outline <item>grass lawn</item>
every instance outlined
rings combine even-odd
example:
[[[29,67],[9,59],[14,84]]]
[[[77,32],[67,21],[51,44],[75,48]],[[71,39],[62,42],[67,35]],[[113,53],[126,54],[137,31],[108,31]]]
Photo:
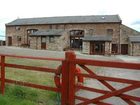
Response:
[[[0,105],[57,105],[60,100],[59,95],[59,94],[54,92],[37,89],[20,86],[8,84],[6,84],[5,94],[4,96],[0,95]],[[28,82],[45,85],[49,86],[53,86],[55,87],[53,79],[54,74],[50,73],[41,72],[25,70],[12,68],[6,68],[6,78],[11,79]],[[18,64],[23,65],[35,66],[42,67],[56,68],[57,66],[61,64],[61,62],[54,61],[36,60],[27,59],[11,58],[6,58],[6,63]]]

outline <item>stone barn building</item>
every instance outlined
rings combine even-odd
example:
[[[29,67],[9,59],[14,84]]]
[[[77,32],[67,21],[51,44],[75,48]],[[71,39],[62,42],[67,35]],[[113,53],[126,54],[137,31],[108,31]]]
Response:
[[[118,15],[95,15],[91,16],[73,16],[55,17],[33,18],[17,19],[7,24],[6,25],[6,45],[8,46],[12,46],[27,47],[35,49],[39,49],[56,50],[61,51],[69,49],[78,50],[82,51],[82,53],[89,54],[121,54],[136,55],[140,55],[140,33],[133,29],[122,24],[122,21]]]

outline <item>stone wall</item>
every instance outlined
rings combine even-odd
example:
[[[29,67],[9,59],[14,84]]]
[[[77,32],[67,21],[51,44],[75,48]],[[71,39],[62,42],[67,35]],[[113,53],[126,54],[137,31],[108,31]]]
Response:
[[[140,56],[140,43],[130,43],[130,55],[135,56]]]
[[[63,36],[54,36],[54,42],[50,42],[49,40],[49,36],[44,37],[46,38],[46,49],[49,50],[59,51],[63,51],[64,49],[69,47],[69,36],[67,32],[65,32],[61,35]],[[41,36],[39,37],[30,37],[30,48],[37,49],[41,49]]]
[[[30,44],[30,48],[35,49],[37,49],[37,38],[39,37],[31,37]]]
[[[128,44],[128,53],[129,55],[138,55],[138,53],[140,54],[139,52],[139,49],[137,49],[138,44],[135,44],[132,46],[132,44],[130,43],[130,41],[129,41],[129,36],[135,36],[135,35],[140,35],[140,32],[137,31],[129,27],[125,26],[125,25],[121,25],[121,31],[120,32],[122,33],[120,35],[121,35],[121,38],[120,38],[120,44]],[[132,47],[134,47],[134,49]],[[135,50],[134,50],[135,49]],[[133,54],[132,54],[133,53]]]
[[[69,31],[72,30],[84,30],[85,34],[83,35],[91,35],[89,32],[91,29],[93,30],[92,35],[103,35],[107,35],[107,29],[113,29],[112,44],[128,44],[129,46],[129,54],[132,55],[132,46],[130,42],[129,44],[129,40],[128,37],[132,35],[140,35],[140,33],[124,25],[120,25],[120,23],[110,23],[92,24],[86,23],[88,24],[62,24],[44,25],[31,25],[25,26],[27,25],[21,26],[6,26],[6,45],[8,45],[7,38],[9,36],[13,37],[12,38],[12,42],[13,46],[20,46],[23,44],[27,43],[27,30],[30,29],[46,30],[49,29],[64,29],[65,31],[61,37],[55,37],[55,42],[53,43],[49,43],[49,38],[46,38],[46,49],[51,50],[61,50],[61,51],[65,49],[65,48],[69,48],[70,46]],[[31,43],[30,47],[36,49],[41,49],[41,37],[31,37],[30,39],[30,43]],[[90,42],[83,42],[83,48],[82,52],[85,53],[90,54]],[[138,47],[136,47],[140,44],[136,44],[135,46],[134,44],[135,50],[134,51],[135,55],[138,55],[139,51]],[[111,52],[111,47],[105,47],[105,51],[109,52],[108,51],[110,50]],[[18,41],[17,37],[19,36],[21,37],[21,41]],[[105,43],[105,46],[108,46],[108,43]],[[18,27],[19,29],[16,28]],[[120,47],[119,49],[121,49]]]
[[[111,54],[111,42],[105,42],[105,54],[107,55]]]
[[[8,45],[8,42],[7,37],[10,36],[12,37],[12,42],[13,46],[18,46],[19,44],[18,43],[22,44],[26,44],[27,42],[27,30],[29,29],[33,29],[44,30],[49,29],[48,25],[30,25],[28,26],[24,25],[22,26],[6,26],[6,45]],[[20,36],[21,37],[21,41],[19,41],[21,42],[17,41],[17,36]],[[19,28],[19,30],[16,28],[17,27]]]
[[[118,43],[119,35],[120,32],[119,31],[120,24],[118,23],[114,23],[110,24],[112,23],[106,24],[108,23],[96,24],[90,24],[86,23],[88,24],[61,24],[55,25],[57,24],[51,25],[31,25],[25,26],[27,25],[21,26],[6,26],[6,36],[9,37],[7,36],[12,36],[12,40],[13,46],[19,46],[18,42],[19,44],[20,42],[20,45],[26,43],[27,43],[27,30],[30,29],[46,30],[51,28],[52,29],[61,29],[70,30],[68,31],[73,30],[83,30],[85,31],[85,35],[89,35],[89,30],[93,29],[91,30],[93,30],[93,34],[91,35],[105,35],[107,34],[106,30],[109,29],[113,29],[114,33],[113,31],[113,43]],[[17,36],[21,36],[21,41],[19,42],[17,40]],[[19,27],[19,30],[16,29],[16,27]],[[6,46],[8,43],[6,39],[6,41]]]
[[[131,36],[140,35],[140,32],[137,31],[131,28],[124,25],[121,25],[120,36],[121,34],[120,40],[120,44],[129,44],[129,40],[128,37]]]
[[[86,41],[85,42],[84,40],[83,45],[82,53],[89,54],[90,54],[90,42]]]
[[[57,41],[57,44],[58,50],[62,51],[68,49],[69,49],[70,45],[70,36],[68,31],[65,31],[62,35]]]

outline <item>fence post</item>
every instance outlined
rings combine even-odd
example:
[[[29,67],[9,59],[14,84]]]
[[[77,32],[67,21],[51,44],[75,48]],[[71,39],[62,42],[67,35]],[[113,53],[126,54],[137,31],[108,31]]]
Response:
[[[5,56],[1,56],[1,91],[2,95],[4,95],[5,87]]]
[[[75,105],[75,73],[76,65],[70,61],[73,61],[76,57],[77,56],[73,53],[75,52],[69,51],[65,53],[65,61],[62,62],[62,81],[61,96],[61,105]]]

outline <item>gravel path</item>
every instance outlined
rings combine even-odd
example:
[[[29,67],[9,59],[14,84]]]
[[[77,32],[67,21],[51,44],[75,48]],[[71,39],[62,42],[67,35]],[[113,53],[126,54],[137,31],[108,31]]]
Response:
[[[60,58],[64,58],[65,56],[65,52],[63,51],[55,51],[43,50],[39,50],[24,48],[14,47],[0,46],[0,54],[6,54],[21,55],[30,56],[41,57],[45,57]],[[75,52],[76,56],[76,57],[81,58],[91,59],[104,60],[109,60],[118,61],[133,62],[139,62],[140,64],[140,56],[136,57],[132,56],[127,56],[117,55],[113,56],[115,55],[109,56],[93,55],[91,55],[83,54],[79,52]]]
[[[28,56],[43,57],[51,57],[60,58],[64,57],[64,52],[53,51],[43,50],[39,50],[24,48],[12,47],[0,46],[0,54],[10,54],[17,55]]]
[[[0,54],[10,54],[15,55],[30,56],[41,57],[45,57],[60,58],[64,58],[65,56],[65,52],[63,51],[55,51],[43,50],[39,50],[24,48],[14,47],[0,46]],[[91,59],[106,60],[121,60],[119,59],[114,56],[111,57],[107,56],[92,55],[82,54],[79,52],[75,52],[76,56],[76,57],[81,58]]]

